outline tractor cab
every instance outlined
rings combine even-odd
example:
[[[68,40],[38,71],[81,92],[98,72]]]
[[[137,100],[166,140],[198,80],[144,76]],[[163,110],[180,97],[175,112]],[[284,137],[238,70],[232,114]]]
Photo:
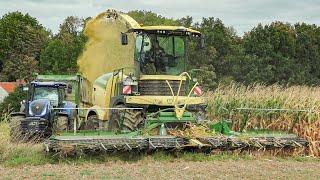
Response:
[[[44,82],[32,81],[29,85],[23,88],[24,91],[28,91],[28,95],[26,103],[22,103],[21,111],[23,111],[26,113],[26,117],[40,117],[48,119],[50,114],[52,110],[50,109],[63,106],[66,95],[66,90],[67,86],[65,83],[61,82]]]
[[[66,90],[67,86],[66,83],[60,82],[40,82],[34,81],[30,83],[31,90],[28,92],[30,92],[30,96],[29,101],[33,101],[43,99],[48,99],[50,102],[51,106],[56,107],[57,107],[64,103],[62,102],[65,100],[66,94]]]
[[[197,31],[187,28],[179,26],[144,26],[139,28],[130,30],[136,33],[135,52],[135,60],[136,68],[138,68],[138,72],[148,75],[178,75],[186,71],[186,66],[188,54],[187,52],[188,44],[189,37],[194,37],[201,38],[201,33]]]

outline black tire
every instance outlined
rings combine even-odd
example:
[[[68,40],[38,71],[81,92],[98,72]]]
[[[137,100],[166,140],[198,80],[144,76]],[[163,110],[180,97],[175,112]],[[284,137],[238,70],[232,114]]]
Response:
[[[120,130],[120,126],[121,120],[122,115],[120,111],[116,109],[111,109],[110,112],[108,124],[108,130],[111,131],[116,132]],[[121,106],[115,106],[118,108]]]
[[[78,129],[78,119],[76,116],[75,119],[72,119],[70,120],[68,129],[72,131],[74,130],[74,120],[76,120],[76,125],[75,123],[76,127],[75,127],[77,131]]]
[[[97,115],[90,115],[85,123],[84,128],[86,130],[95,130],[99,129],[99,120]]]
[[[14,116],[10,117],[9,125],[10,129],[10,141],[13,142],[20,142],[23,138],[24,140],[24,138],[21,131],[21,122],[25,117],[26,116],[16,115],[18,116]]]
[[[58,116],[54,123],[54,132],[55,134],[64,132],[68,130],[68,117],[66,116]]]
[[[144,121],[143,111],[142,110],[126,109],[114,109],[110,111],[109,126],[108,125],[109,130],[113,131],[126,130],[134,131],[138,129],[143,125]],[[126,106],[124,105],[117,105],[116,108],[126,108]],[[122,124],[122,128],[121,126]]]
[[[74,123],[76,123],[76,131],[79,127],[78,126],[78,116],[77,111],[74,111],[73,116],[69,123],[69,130],[72,130],[73,132],[74,128]]]

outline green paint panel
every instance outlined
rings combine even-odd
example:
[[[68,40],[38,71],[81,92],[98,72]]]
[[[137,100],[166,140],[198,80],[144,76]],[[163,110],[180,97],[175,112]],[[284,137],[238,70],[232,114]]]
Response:
[[[155,118],[151,117],[148,117],[147,120],[148,124],[155,123],[162,123],[175,122],[179,123],[184,122],[195,122],[195,119],[190,112],[185,112],[182,118],[180,119],[177,118],[175,112],[160,112],[159,115],[160,116]]]

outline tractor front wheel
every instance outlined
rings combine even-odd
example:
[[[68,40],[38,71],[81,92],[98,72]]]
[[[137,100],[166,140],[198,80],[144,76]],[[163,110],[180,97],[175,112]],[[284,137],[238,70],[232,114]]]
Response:
[[[11,142],[18,142],[22,140],[23,139],[21,129],[21,123],[22,119],[26,118],[23,116],[16,115],[18,116],[14,116],[10,117],[10,124],[9,122],[10,130],[10,138]]]

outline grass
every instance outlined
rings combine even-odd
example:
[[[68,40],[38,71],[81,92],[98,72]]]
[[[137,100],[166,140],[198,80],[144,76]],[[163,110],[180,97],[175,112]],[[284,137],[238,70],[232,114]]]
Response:
[[[318,170],[320,166],[319,160],[312,158],[297,159],[291,158],[283,158],[265,157],[257,158],[249,156],[224,155],[216,156],[207,156],[203,155],[199,156],[192,154],[186,154],[178,158],[167,154],[157,153],[152,156],[148,156],[136,161],[115,160],[102,162],[102,161],[97,162],[87,161],[83,163],[75,163],[71,162],[67,163],[46,164],[39,166],[33,166],[25,165],[22,167],[4,167],[0,166],[0,172],[3,178],[14,179],[12,178],[59,179],[79,179],[83,178],[102,179],[158,179],[162,178],[171,179],[235,179],[294,179],[319,179],[319,175]]]

